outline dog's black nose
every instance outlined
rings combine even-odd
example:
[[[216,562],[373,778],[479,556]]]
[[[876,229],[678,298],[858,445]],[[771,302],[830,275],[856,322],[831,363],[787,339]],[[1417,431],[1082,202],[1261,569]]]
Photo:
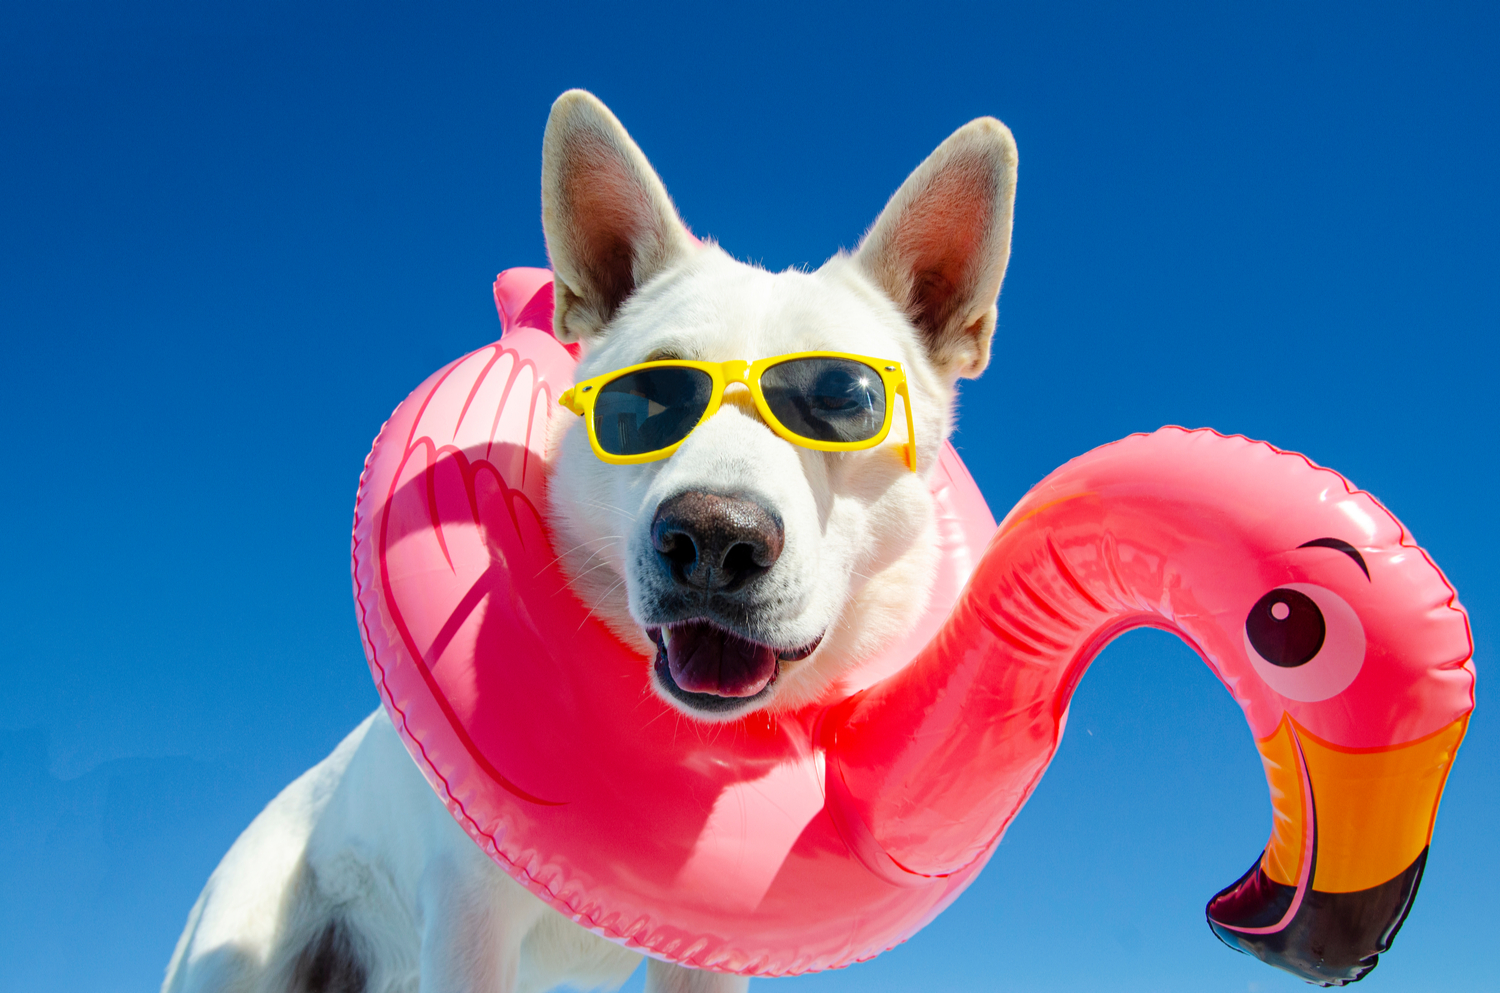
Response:
[[[782,553],[785,535],[780,518],[755,500],[703,491],[686,491],[659,504],[652,525],[651,536],[660,564],[678,585],[701,591],[734,591],[768,571]]]

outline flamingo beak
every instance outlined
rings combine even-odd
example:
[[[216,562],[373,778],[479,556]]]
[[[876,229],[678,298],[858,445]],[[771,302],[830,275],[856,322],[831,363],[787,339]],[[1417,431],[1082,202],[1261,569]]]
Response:
[[[1345,749],[1317,738],[1287,715],[1273,734],[1257,743],[1267,773],[1273,805],[1273,832],[1266,850],[1246,874],[1208,903],[1208,925],[1226,944],[1323,986],[1341,986],[1364,977],[1388,947],[1405,917],[1420,881],[1442,788],[1467,724],[1466,716],[1416,741],[1381,748]]]

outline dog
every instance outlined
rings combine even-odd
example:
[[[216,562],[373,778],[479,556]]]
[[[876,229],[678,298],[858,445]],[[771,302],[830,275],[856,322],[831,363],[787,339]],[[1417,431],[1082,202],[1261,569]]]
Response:
[[[1009,251],[1017,159],[1012,134],[992,117],[970,122],[944,141],[901,186],[854,252],[840,252],[815,271],[767,272],[689,234],[651,165],[612,113],[593,95],[575,89],[553,105],[543,144],[543,224],[555,280],[554,333],[562,342],[581,344],[578,381],[645,362],[753,360],[809,351],[849,353],[899,362],[908,382],[912,435],[899,415],[881,445],[825,452],[774,432],[744,383],[734,383],[668,457],[621,465],[595,455],[586,422],[559,411],[549,427],[549,526],[573,588],[625,643],[653,661],[641,679],[688,720],[730,722],[754,711],[795,709],[838,692],[844,676],[920,617],[936,566],[935,516],[926,480],[952,427],[956,382],[986,368]],[[327,757],[280,793],[233,844],[197,899],[167,970],[163,990],[531,990],[619,986],[641,956],[577,925],[514,882],[471,842],[429,787],[381,708],[376,710]],[[667,991],[747,990],[748,979],[649,960],[646,988]]]

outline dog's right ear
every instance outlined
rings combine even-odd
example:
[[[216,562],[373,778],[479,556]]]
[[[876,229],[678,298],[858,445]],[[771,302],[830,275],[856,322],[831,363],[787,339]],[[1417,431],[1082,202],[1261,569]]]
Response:
[[[679,218],[661,182],[641,151],[609,109],[589,92],[574,89],[560,96],[551,109],[543,144],[542,199],[544,232],[555,279],[554,334],[566,343],[596,338],[635,289],[688,252],[695,244]]]

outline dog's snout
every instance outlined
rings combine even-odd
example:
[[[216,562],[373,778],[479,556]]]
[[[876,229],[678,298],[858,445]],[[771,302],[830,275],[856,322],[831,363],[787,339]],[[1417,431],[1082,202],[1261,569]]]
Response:
[[[784,545],[784,530],[780,518],[756,500],[696,490],[677,495],[659,504],[650,531],[660,565],[678,585],[704,591],[734,591],[767,572],[780,556]]]

